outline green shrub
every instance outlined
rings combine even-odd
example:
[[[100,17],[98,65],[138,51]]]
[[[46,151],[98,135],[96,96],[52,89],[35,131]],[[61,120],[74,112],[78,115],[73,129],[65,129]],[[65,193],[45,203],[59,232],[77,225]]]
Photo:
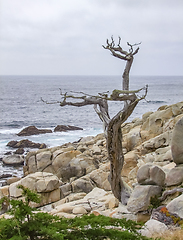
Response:
[[[53,216],[47,213],[39,212],[34,212],[34,208],[30,207],[30,202],[39,202],[40,200],[37,194],[22,186],[19,186],[22,190],[25,200],[19,200],[9,199],[5,198],[1,199],[1,204],[4,201],[8,201],[11,206],[9,213],[12,217],[10,219],[0,218],[0,239],[3,240],[60,240],[79,240],[84,239],[88,240],[103,239],[117,239],[144,240],[149,238],[141,236],[138,232],[139,225],[135,222],[129,220],[123,219],[116,219],[104,216],[86,215],[72,219],[60,218],[57,216]]]
[[[149,210],[153,211],[152,210],[157,208],[161,205],[161,201],[157,195],[156,195],[150,198],[150,200]]]

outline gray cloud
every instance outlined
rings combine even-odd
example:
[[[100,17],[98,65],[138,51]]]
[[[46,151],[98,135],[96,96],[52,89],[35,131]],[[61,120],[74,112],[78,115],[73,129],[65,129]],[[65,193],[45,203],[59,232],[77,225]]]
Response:
[[[136,1],[128,0],[76,0],[56,0],[52,1],[46,0],[0,0],[0,51],[1,55],[0,60],[0,74],[95,74],[121,74],[123,66],[125,63],[111,56],[108,51],[103,49],[102,45],[112,34],[117,41],[119,34],[122,38],[122,43],[125,49],[127,41],[133,43],[142,41],[139,52],[136,56],[132,70],[132,74],[137,75],[183,75],[182,65],[183,57],[183,33],[182,29],[183,19],[182,13],[183,7],[183,0],[140,0]]]

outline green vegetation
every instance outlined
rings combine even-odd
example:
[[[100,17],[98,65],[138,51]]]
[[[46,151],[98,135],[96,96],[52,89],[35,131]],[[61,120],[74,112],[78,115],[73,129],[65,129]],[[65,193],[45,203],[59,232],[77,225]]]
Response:
[[[141,226],[135,222],[129,220],[123,219],[116,219],[104,216],[86,215],[72,219],[60,218],[57,216],[53,216],[47,213],[39,212],[34,212],[35,209],[30,206],[30,202],[35,202],[37,203],[41,200],[37,194],[22,186],[18,187],[22,189],[24,200],[17,200],[5,198],[1,199],[1,205],[4,202],[8,202],[11,206],[9,213],[11,217],[10,219],[0,218],[0,239],[3,240],[60,240],[71,240],[78,239],[76,240],[84,239],[88,240],[103,239],[119,239],[142,240],[149,239],[138,234],[138,230]]]
[[[149,210],[152,210],[157,208],[161,205],[161,201],[157,195],[156,195],[152,197],[151,197],[150,201]]]

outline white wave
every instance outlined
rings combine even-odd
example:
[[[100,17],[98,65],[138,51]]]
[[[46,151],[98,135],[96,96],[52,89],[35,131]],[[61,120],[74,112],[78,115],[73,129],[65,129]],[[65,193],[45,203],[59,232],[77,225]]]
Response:
[[[61,145],[65,143],[77,141],[81,138],[83,137],[90,136],[94,136],[100,133],[102,133],[102,128],[88,128],[88,129],[72,131],[64,132],[56,132],[45,134],[31,136],[27,137],[30,140],[34,142],[44,143],[49,147],[57,146]]]
[[[21,131],[22,127],[21,129],[17,129],[13,128],[14,129],[0,129],[0,134],[17,134]]]

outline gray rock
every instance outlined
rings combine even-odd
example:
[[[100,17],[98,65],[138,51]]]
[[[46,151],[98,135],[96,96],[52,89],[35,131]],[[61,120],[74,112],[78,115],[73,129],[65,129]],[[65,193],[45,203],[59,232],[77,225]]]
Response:
[[[132,213],[127,210],[127,206],[126,206],[121,203],[120,202],[118,208],[116,208],[114,214],[111,215],[113,216],[111,217],[120,219],[124,218],[128,220],[129,220],[137,221],[137,215],[136,215]]]
[[[50,151],[43,151],[45,152],[41,152],[36,155],[37,165],[37,171],[41,171],[46,168],[46,167],[52,163],[51,157],[52,155]]]
[[[164,185],[165,177],[165,173],[160,167],[152,165],[153,164],[146,164],[140,168],[139,169],[137,173],[137,180],[139,184],[144,185],[157,185],[162,186]]]
[[[140,233],[144,236],[149,237],[149,238],[153,236],[154,234],[163,235],[164,232],[168,230],[168,228],[165,224],[153,219],[150,219],[150,220],[146,222],[143,228],[143,229],[140,230]]]
[[[79,214],[80,215],[87,214],[87,212],[85,208],[81,206],[76,206],[75,208],[74,206],[73,213],[74,214],[78,215]]]
[[[71,150],[73,151],[63,152],[61,153],[56,156],[52,161],[52,165],[54,170],[55,170],[56,174],[60,179],[61,177],[63,181],[67,181],[68,180],[72,177],[77,175],[76,172],[76,167],[72,166],[71,168],[70,165],[70,161],[78,155],[82,153],[81,152],[76,150]]]
[[[101,148],[100,150],[99,146],[95,145],[93,145],[92,150],[94,155],[100,155],[101,153]]]
[[[183,218],[183,194],[178,197],[174,199],[166,206],[169,212],[176,214],[181,218]]]
[[[7,185],[9,185],[22,179],[18,177],[13,177],[9,179],[7,179]]]
[[[150,204],[150,201],[151,197],[162,194],[161,193],[161,187],[157,186],[149,185],[137,185],[131,195],[127,204],[127,210],[131,212],[136,213],[140,211],[144,211],[147,210]]]
[[[104,197],[107,193],[108,192],[103,189],[96,187],[94,187],[92,191],[87,194],[84,198],[84,200],[98,199]]]
[[[64,198],[70,194],[71,194],[72,190],[71,188],[71,184],[69,183],[67,183],[65,184],[60,187],[61,195],[61,199]]]
[[[183,181],[183,166],[181,165],[178,166],[173,168],[172,168],[167,175],[165,181],[165,185],[168,186],[173,186],[180,185]]]
[[[36,172],[37,172],[37,167],[35,155],[32,155],[32,156],[28,158],[27,163],[29,174]]]
[[[20,165],[22,165],[24,162],[24,158],[20,155],[14,154],[12,155],[4,156],[2,160],[4,164],[9,165],[15,166]]]
[[[83,177],[82,177],[76,180],[71,183],[73,192],[75,193],[78,192],[83,192],[88,193],[92,191],[92,190],[95,186],[95,185],[89,177],[85,176]]]

